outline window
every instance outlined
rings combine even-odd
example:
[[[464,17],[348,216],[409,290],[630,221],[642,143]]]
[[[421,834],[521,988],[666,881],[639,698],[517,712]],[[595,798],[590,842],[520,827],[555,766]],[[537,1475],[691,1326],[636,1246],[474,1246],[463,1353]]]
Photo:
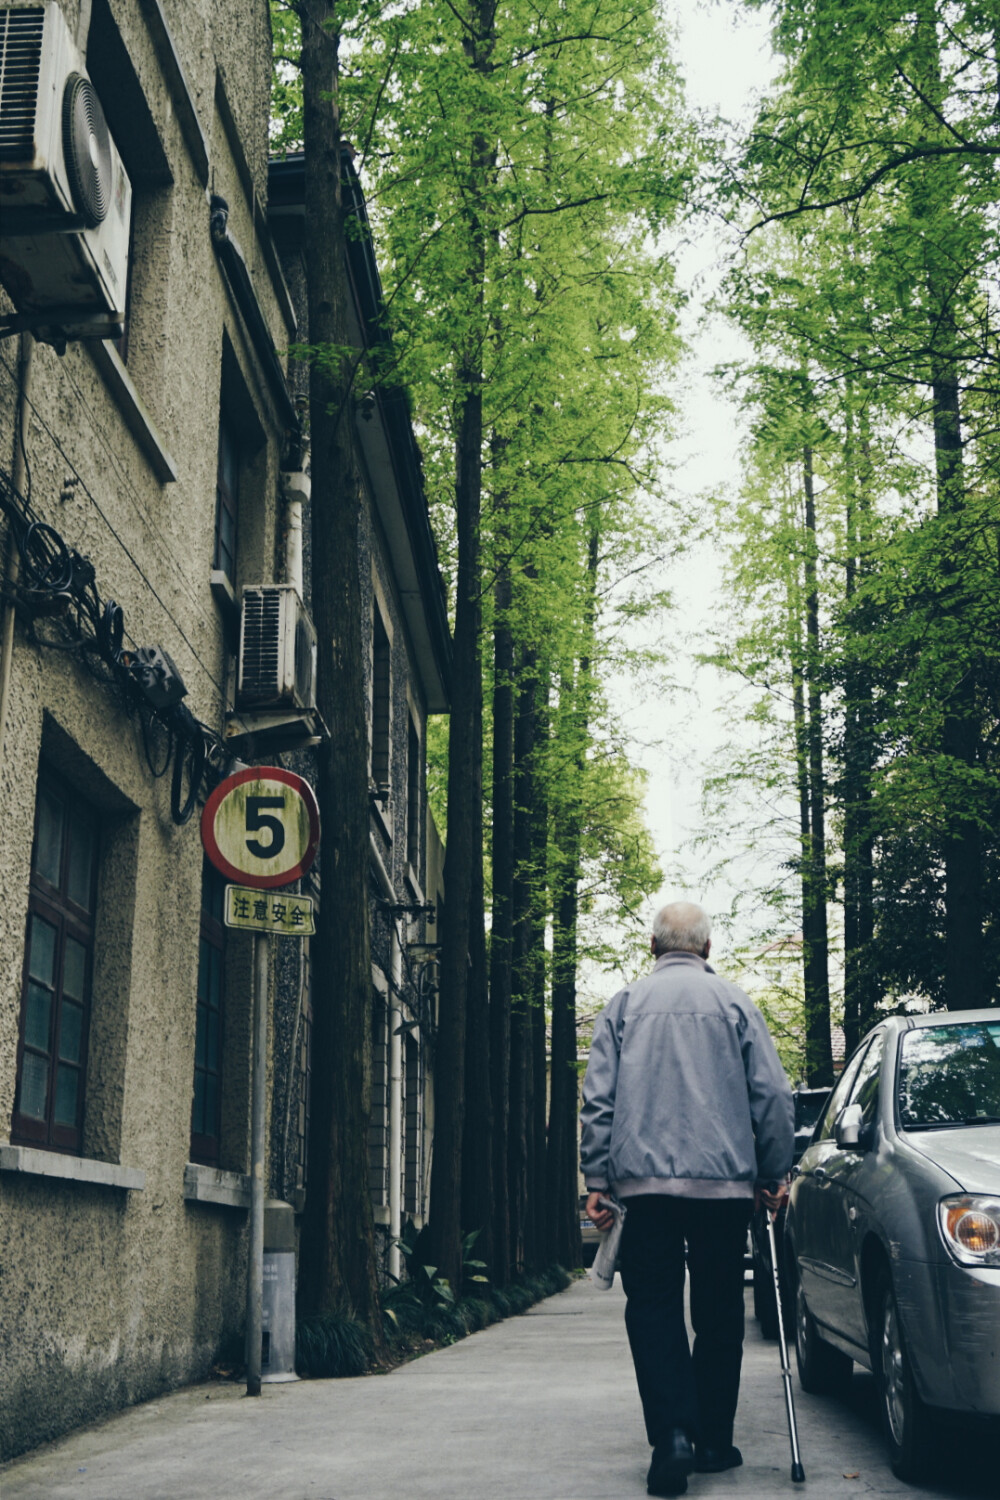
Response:
[[[214,1165],[219,1162],[222,1090],[224,944],[223,914],[225,879],[206,859],[203,865],[196,1013],[196,1033],[190,1153],[193,1161]]]
[[[420,1058],[419,1044],[413,1034],[407,1033],[405,1039],[405,1111],[403,1212],[414,1217],[421,1211],[420,1191],[421,1121]]]
[[[372,1076],[372,1101],[369,1131],[369,1179],[372,1205],[378,1208],[388,1204],[388,1030],[387,997],[374,989],[373,994]]]
[[[383,799],[388,796],[390,786],[391,710],[390,643],[378,606],[373,605],[372,679],[372,703],[371,778]]]
[[[220,416],[217,475],[214,568],[223,574],[231,587],[235,590],[239,477],[239,448],[232,422],[224,412]]]
[[[90,807],[60,782],[43,777],[37,793],[23,977],[16,1088],[12,1130],[14,1138],[45,1147],[79,1153],[81,1149],[93,961],[98,839],[96,818]]]
[[[124,289],[125,333],[113,346],[148,400],[156,405],[162,373],[162,331],[166,311],[164,251],[172,232],[171,171],[161,138],[133,60],[112,13],[109,0],[94,0],[86,50],[87,67],[132,187],[132,200],[127,277]]]
[[[420,742],[414,722],[410,717],[408,725],[407,779],[406,837],[407,863],[415,875],[419,875],[420,865],[421,785]]]
[[[856,1077],[856,1081],[851,1093],[850,1103],[860,1105],[862,1110],[862,1123],[867,1124],[874,1120],[877,1113],[881,1067],[885,1041],[885,1031],[877,1032],[865,1056],[863,1064]]]
[[[837,1116],[845,1105],[868,1046],[863,1045],[851,1056],[829,1098],[822,1122],[814,1136],[814,1141],[822,1141],[832,1137]]]

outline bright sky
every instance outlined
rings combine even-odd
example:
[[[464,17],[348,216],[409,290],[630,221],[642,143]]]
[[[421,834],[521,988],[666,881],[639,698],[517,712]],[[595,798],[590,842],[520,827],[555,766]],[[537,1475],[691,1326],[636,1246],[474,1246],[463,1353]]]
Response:
[[[636,758],[649,774],[646,813],[664,871],[683,869],[681,880],[671,879],[650,905],[649,917],[661,902],[683,895],[702,901],[714,915],[728,910],[735,890],[725,881],[711,885],[704,876],[707,858],[687,846],[701,828],[701,773],[725,738],[719,712],[734,689],[731,681],[704,667],[695,675],[693,652],[704,646],[707,629],[720,604],[722,583],[718,562],[705,543],[679,558],[667,580],[677,605],[667,628],[678,649],[668,660],[668,671],[685,688],[681,694],[657,695],[648,684],[619,683],[616,698],[625,728],[636,747]],[[691,352],[678,385],[682,431],[669,451],[676,497],[688,510],[700,511],[705,493],[736,489],[739,479],[739,429],[736,411],[709,376],[712,366],[745,352],[740,336],[721,319],[704,323],[704,303],[716,286],[728,251],[733,248],[721,229],[706,228],[696,242],[683,246],[677,258],[679,279],[692,298],[683,327]],[[692,107],[738,120],[750,118],[756,93],[768,84],[774,67],[768,43],[766,17],[746,10],[734,0],[675,0],[671,8],[680,31],[680,60]],[[725,934],[717,929],[714,949],[725,962]],[[598,984],[607,990],[607,975]]]

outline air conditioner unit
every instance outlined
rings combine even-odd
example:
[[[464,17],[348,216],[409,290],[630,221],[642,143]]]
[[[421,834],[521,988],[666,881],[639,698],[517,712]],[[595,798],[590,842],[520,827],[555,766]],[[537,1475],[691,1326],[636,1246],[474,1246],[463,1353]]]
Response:
[[[74,45],[59,5],[50,0],[45,5],[22,7],[0,6],[0,277],[19,314],[47,319],[70,333],[107,335],[125,316],[131,215],[131,186],[94,89]]]
[[[236,709],[283,708],[291,711],[313,710],[315,706],[317,639],[314,627],[294,585],[262,584],[243,587],[239,667]]]

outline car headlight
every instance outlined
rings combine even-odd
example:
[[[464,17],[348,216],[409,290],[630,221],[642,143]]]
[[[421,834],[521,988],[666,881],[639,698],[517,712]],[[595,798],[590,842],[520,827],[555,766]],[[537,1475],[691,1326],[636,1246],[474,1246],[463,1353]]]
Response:
[[[1000,1198],[977,1195],[958,1195],[943,1198],[938,1204],[938,1219],[942,1238],[951,1255],[963,1265],[1000,1265]]]

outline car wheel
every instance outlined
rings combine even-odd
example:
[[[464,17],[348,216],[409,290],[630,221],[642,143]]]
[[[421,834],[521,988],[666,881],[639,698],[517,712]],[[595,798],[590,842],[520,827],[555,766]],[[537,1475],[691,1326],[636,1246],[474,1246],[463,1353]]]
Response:
[[[853,1368],[852,1358],[822,1340],[806,1302],[800,1278],[796,1275],[795,1288],[795,1336],[796,1360],[800,1382],[804,1390],[811,1394],[833,1394],[843,1391],[849,1383]]]
[[[766,1266],[760,1261],[755,1259],[753,1275],[754,1313],[759,1323],[762,1337],[766,1340],[777,1340],[779,1332],[776,1303],[772,1279]]]
[[[928,1410],[917,1392],[905,1344],[896,1301],[888,1271],[883,1271],[878,1284],[876,1298],[876,1319],[873,1331],[873,1362],[879,1393],[883,1429],[894,1474],[905,1482],[924,1478],[934,1446],[936,1432]]]

